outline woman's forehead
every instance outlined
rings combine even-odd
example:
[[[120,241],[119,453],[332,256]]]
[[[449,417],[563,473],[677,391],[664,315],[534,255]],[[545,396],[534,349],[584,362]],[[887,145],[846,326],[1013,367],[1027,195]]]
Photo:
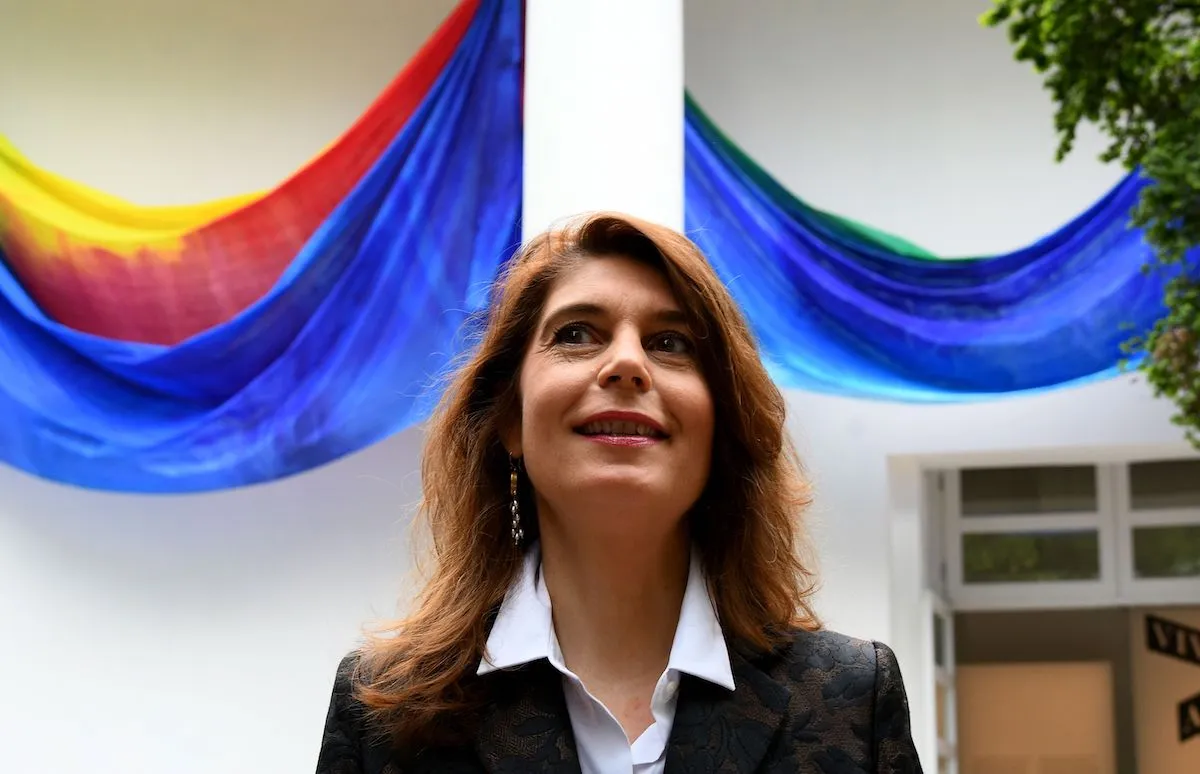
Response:
[[[621,257],[602,257],[581,262],[555,279],[546,297],[542,317],[548,317],[564,307],[574,307],[580,311],[595,314],[635,309],[656,314],[680,314],[682,306],[666,276],[657,268],[637,260]]]

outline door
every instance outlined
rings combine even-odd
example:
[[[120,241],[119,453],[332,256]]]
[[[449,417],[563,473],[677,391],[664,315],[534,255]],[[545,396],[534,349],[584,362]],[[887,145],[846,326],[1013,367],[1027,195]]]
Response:
[[[971,664],[958,671],[958,683],[962,724],[961,749],[965,770],[972,774],[1116,774],[1112,674],[1111,664],[1104,662]]]
[[[926,749],[932,750],[936,758],[935,774],[958,774],[958,707],[954,644],[954,622],[952,612],[945,600],[933,591],[927,591],[925,603],[925,618],[928,623],[929,647],[925,649],[931,667],[927,674],[932,674],[931,701],[934,715],[932,725],[934,737]]]
[[[921,613],[923,619],[925,663],[923,693],[925,738],[918,741],[925,770],[931,774],[958,774],[958,711],[953,608],[948,600],[947,552],[945,547],[946,523],[945,474],[940,472],[928,472],[926,476],[924,489],[926,573]]]

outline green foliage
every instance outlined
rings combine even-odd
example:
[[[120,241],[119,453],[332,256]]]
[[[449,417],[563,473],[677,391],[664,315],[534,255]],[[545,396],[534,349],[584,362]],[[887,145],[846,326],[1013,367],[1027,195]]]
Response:
[[[1100,550],[1098,533],[1092,529],[1075,531],[1016,533],[968,533],[962,537],[964,581],[971,584],[1088,580],[1100,578]],[[1193,525],[1136,528],[1133,532],[1134,571],[1139,577],[1154,578],[1193,577],[1200,573],[1200,531]]]
[[[1030,62],[1042,76],[1056,106],[1054,121],[1059,140],[1056,159],[1061,160],[1072,151],[1080,123],[1096,124],[1110,141],[1100,159],[1143,171],[1154,183],[1145,189],[1132,215],[1133,224],[1143,229],[1156,257],[1147,270],[1171,272],[1166,296],[1167,314],[1149,331],[1141,332],[1126,345],[1128,354],[1140,357],[1141,367],[1156,394],[1173,400],[1179,410],[1173,420],[1183,428],[1189,440],[1200,449],[1200,283],[1178,272],[1187,251],[1200,244],[1200,0],[1165,2],[1158,0],[993,0],[993,7],[981,19],[986,26],[1006,28],[1018,61]]]
[[[1015,533],[967,533],[962,537],[964,581],[968,583],[996,583],[1042,581],[1090,580],[1100,577],[1098,532],[1093,531],[1071,531],[1065,532]]]
[[[1157,578],[1194,577],[1200,575],[1200,530],[1194,525],[1136,527],[1133,532],[1134,571],[1140,577]]]

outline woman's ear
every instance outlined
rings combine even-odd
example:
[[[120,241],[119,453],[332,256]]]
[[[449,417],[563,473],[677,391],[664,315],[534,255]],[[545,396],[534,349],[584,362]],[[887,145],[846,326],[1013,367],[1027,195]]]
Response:
[[[501,428],[500,435],[501,442],[510,457],[519,458],[523,456],[523,449],[521,441],[520,423],[519,419],[508,421],[505,426]]]
[[[510,456],[519,458],[523,456],[521,411],[520,411],[519,397],[515,402],[514,410],[504,411],[498,428],[500,440],[506,451]]]

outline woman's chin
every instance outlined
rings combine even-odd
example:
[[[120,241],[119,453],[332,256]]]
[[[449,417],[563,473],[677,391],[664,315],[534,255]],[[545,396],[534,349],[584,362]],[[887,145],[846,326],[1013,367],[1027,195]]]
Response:
[[[667,515],[677,509],[681,514],[687,511],[688,503],[673,478],[660,472],[641,470],[607,470],[594,472],[567,482],[559,498],[563,511],[593,511],[599,509],[615,513],[629,514],[635,518],[641,518],[646,514],[658,514]]]
[[[600,492],[631,497],[650,496],[670,489],[669,478],[664,471],[656,471],[643,466],[613,465],[590,471],[585,475],[578,476],[571,484],[572,489],[592,495]]]

